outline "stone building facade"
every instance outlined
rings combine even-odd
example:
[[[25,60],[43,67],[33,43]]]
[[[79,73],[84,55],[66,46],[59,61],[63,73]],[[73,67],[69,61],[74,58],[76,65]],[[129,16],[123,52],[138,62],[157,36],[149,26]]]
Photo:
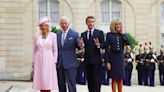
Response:
[[[109,27],[111,20],[115,18],[119,18],[123,21],[124,31],[129,33],[133,35],[139,42],[143,44],[145,42],[151,41],[156,50],[158,50],[161,44],[164,44],[164,0],[0,0],[0,79],[6,79],[19,78],[25,79],[29,76],[32,69],[31,66],[32,59],[33,37],[36,30],[38,30],[37,21],[42,17],[47,15],[51,17],[51,22],[52,26],[59,26],[58,23],[60,16],[65,15],[69,17],[71,21],[71,26],[80,33],[86,30],[85,19],[88,15],[93,15],[96,19],[96,27],[102,29],[105,33],[110,31]]]

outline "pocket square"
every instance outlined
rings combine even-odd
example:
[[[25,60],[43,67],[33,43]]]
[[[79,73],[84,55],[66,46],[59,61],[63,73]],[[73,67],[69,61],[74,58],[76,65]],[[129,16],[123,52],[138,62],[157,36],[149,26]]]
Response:
[[[70,37],[69,40],[72,40],[74,38]]]

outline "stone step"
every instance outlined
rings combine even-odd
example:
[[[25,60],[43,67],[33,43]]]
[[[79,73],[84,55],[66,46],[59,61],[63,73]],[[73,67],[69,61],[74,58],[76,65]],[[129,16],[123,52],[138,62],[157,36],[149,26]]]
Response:
[[[10,90],[6,92],[29,92],[27,88],[27,87],[19,85],[13,85],[15,86],[11,86],[13,87],[9,89]]]

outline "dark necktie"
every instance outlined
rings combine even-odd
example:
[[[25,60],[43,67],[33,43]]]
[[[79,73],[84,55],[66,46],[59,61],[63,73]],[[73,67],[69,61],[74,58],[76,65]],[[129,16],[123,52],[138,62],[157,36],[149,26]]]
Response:
[[[91,40],[91,28],[89,31],[89,40]]]

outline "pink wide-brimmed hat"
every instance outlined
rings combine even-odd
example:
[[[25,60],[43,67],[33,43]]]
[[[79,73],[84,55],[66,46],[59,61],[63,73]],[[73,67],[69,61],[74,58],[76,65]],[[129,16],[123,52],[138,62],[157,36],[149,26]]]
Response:
[[[41,18],[38,23],[38,27],[39,26],[44,23],[48,24],[49,26],[50,22],[50,18],[47,16],[42,18]]]

